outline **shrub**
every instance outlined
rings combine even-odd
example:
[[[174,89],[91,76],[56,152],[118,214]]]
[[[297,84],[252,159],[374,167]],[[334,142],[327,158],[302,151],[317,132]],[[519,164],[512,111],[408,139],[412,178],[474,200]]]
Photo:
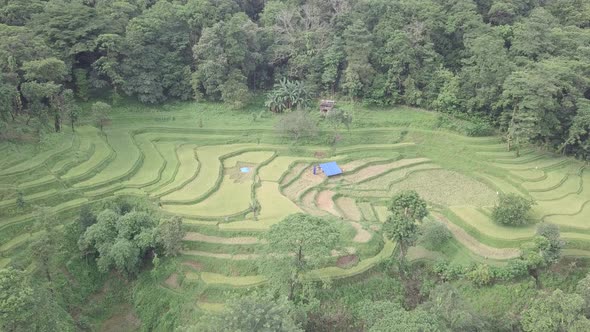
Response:
[[[430,250],[437,250],[441,248],[452,236],[450,232],[445,225],[440,222],[436,221],[425,221],[420,228],[420,236],[418,242],[421,245]]]
[[[494,275],[488,264],[476,264],[470,271],[466,273],[466,277],[477,286],[483,286],[491,284],[493,280]]]
[[[494,128],[489,124],[485,122],[481,121],[477,121],[472,123],[465,128],[465,134],[468,136],[475,137],[490,136],[494,134]]]
[[[297,141],[302,138],[309,138],[317,136],[318,130],[316,123],[308,113],[304,111],[296,111],[284,115],[280,118],[275,126],[276,129],[280,134],[289,136],[293,139]]]
[[[492,219],[496,222],[506,225],[515,226],[527,224],[529,222],[527,215],[530,210],[535,203],[533,200],[522,197],[515,194],[501,194],[499,202],[493,209],[492,214]]]

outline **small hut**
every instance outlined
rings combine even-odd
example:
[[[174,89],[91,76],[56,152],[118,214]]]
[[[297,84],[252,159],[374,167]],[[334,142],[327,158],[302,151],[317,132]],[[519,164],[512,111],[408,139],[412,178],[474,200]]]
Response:
[[[334,100],[321,100],[320,105],[320,110],[321,114],[325,115],[334,108],[335,102]]]

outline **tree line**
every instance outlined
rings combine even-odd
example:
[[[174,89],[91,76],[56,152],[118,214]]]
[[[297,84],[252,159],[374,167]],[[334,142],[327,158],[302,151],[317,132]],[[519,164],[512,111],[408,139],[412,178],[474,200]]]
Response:
[[[1,77],[0,117],[5,122],[21,115],[29,117],[49,116],[58,131],[63,120],[76,121],[75,108],[72,104],[73,94],[84,101],[93,94],[102,95],[107,92],[116,99],[123,95],[133,96],[144,103],[160,103],[169,100],[205,99],[225,102],[238,108],[248,102],[253,95],[287,79],[302,85],[313,96],[339,96],[379,105],[405,104],[463,116],[485,118],[502,129],[510,146],[517,147],[530,141],[548,148],[587,159],[590,155],[588,132],[590,128],[590,93],[588,75],[590,71],[590,4],[583,0],[436,0],[414,1],[362,0],[103,0],[1,0],[0,5],[0,51]]]

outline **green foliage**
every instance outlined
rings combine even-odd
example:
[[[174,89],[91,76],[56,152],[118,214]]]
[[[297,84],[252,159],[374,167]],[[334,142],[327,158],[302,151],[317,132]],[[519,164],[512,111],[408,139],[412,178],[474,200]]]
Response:
[[[274,299],[267,295],[255,294],[245,296],[229,301],[226,308],[220,315],[198,325],[181,329],[183,331],[225,331],[229,332],[238,331],[264,331],[269,332],[273,331],[290,332],[304,331],[298,325],[295,320],[295,316],[296,310],[293,304],[286,300],[286,298]]]
[[[504,225],[515,226],[524,225],[529,223],[528,214],[535,202],[531,200],[512,193],[500,195],[498,204],[492,209],[492,219],[496,222]]]
[[[261,264],[261,269],[269,278],[272,288],[284,296],[288,296],[289,300],[298,300],[310,296],[310,286],[303,278],[303,273],[316,267],[330,255],[330,251],[334,249],[339,240],[340,234],[339,230],[330,222],[320,218],[299,213],[288,216],[277,224],[273,225],[265,236],[268,243],[265,249],[265,258]]]
[[[590,327],[590,322],[584,315],[584,309],[585,305],[584,300],[580,295],[574,294],[567,294],[560,290],[555,290],[554,292],[542,298],[534,300],[529,308],[523,312],[521,324],[524,331],[536,332],[545,331],[587,331]]]
[[[303,82],[297,81],[291,81],[285,78],[276,83],[272,91],[267,95],[267,99],[265,105],[270,111],[278,113],[289,111],[294,109],[300,111],[308,106],[311,99],[310,94],[307,90]]]
[[[418,235],[418,227],[416,222],[421,220],[428,214],[426,202],[420,198],[417,192],[410,190],[406,190],[395,195],[389,204],[388,209],[391,213],[387,218],[384,227],[384,231],[387,237],[397,243],[400,248],[400,255],[403,262],[408,248],[416,243]]]
[[[442,223],[438,221],[426,220],[419,228],[419,234],[418,243],[426,248],[430,250],[437,250],[441,248],[448,240],[452,238],[451,234],[447,227]]]
[[[377,301],[373,302],[367,301],[358,304],[358,308],[356,312],[357,317],[364,322],[364,330],[373,332],[398,331],[440,331],[444,330],[433,316],[422,310],[418,309],[407,311],[400,306],[399,304],[387,301]]]
[[[182,229],[182,222],[180,218],[173,218],[160,223],[151,213],[134,210],[128,210],[124,208],[118,212],[107,208],[98,215],[95,223],[87,227],[79,241],[80,250],[87,255],[95,255],[99,271],[106,272],[113,268],[129,276],[137,274],[146,256],[160,254],[164,256],[173,256],[178,254],[184,233]]]
[[[8,269],[0,269],[0,325],[3,330],[25,330],[24,328],[29,323],[35,312],[33,306],[34,300],[32,288],[25,272],[15,270],[10,268]]]
[[[405,190],[395,195],[392,199],[388,206],[388,210],[394,214],[402,214],[413,220],[420,221],[428,215],[427,206],[426,202],[422,199],[416,191],[412,190]]]
[[[478,264],[466,274],[467,279],[471,281],[475,284],[479,286],[483,286],[488,285],[493,281],[493,273],[490,268],[488,264]]]
[[[175,256],[179,254],[182,248],[182,240],[186,233],[182,226],[182,220],[179,216],[175,216],[161,222],[157,227],[156,242],[163,247],[163,252],[164,256]]]
[[[86,70],[81,68],[78,68],[73,70],[73,74],[76,86],[76,90],[78,98],[83,99],[81,100],[87,101],[89,97],[89,88],[90,88]]]
[[[299,110],[281,116],[277,121],[275,125],[275,128],[278,133],[284,136],[289,136],[292,140],[298,141],[301,139],[307,139],[314,138],[318,133],[318,129],[316,123],[307,111]]]
[[[109,124],[111,120],[110,114],[111,112],[111,106],[106,103],[98,101],[93,104],[91,109],[92,115],[94,119],[94,125],[98,127],[102,131],[105,125]]]
[[[428,301],[422,304],[420,308],[428,312],[452,331],[473,331],[489,329],[484,320],[466,301],[460,291],[449,283],[445,283],[437,286],[430,292]]]

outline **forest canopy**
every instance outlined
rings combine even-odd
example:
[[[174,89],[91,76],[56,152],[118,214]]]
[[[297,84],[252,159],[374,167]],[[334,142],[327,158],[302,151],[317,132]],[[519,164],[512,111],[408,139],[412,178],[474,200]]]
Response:
[[[74,96],[83,101],[93,96],[132,96],[145,103],[160,103],[170,100],[202,99],[225,102],[239,108],[258,93],[267,91],[283,79],[301,83],[312,96],[338,96],[370,104],[388,105],[401,104],[486,120],[502,129],[509,144],[538,143],[547,148],[587,159],[590,155],[588,139],[590,126],[590,2],[583,0],[445,0],[400,1],[382,0],[72,0],[1,0],[0,5],[0,118],[5,126],[16,118],[49,118],[59,132],[63,121],[75,122],[77,118]]]

